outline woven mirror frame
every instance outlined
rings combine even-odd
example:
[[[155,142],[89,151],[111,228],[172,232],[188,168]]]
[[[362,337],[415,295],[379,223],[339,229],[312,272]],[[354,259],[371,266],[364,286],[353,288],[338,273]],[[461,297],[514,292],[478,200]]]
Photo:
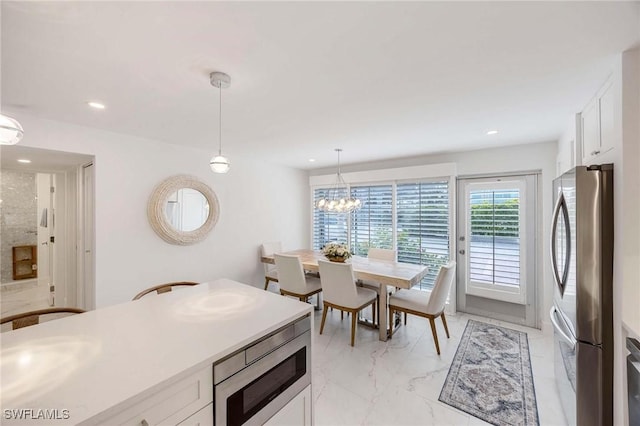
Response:
[[[171,244],[180,245],[189,245],[197,243],[205,239],[218,221],[220,209],[218,200],[213,190],[206,184],[194,176],[186,175],[176,175],[166,179],[154,188],[148,203],[147,213],[150,224],[154,231],[165,241]],[[183,188],[189,188],[198,191],[204,196],[208,203],[209,207],[209,215],[203,224],[198,228],[192,231],[182,231],[174,227],[169,221],[166,214],[166,206],[171,195]]]

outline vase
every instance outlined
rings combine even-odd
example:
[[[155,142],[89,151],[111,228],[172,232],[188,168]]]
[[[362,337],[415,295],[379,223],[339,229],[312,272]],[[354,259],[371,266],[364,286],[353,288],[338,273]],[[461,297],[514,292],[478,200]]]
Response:
[[[328,260],[333,261],[331,262],[344,263],[346,259],[347,258],[341,257],[332,257],[326,256]]]

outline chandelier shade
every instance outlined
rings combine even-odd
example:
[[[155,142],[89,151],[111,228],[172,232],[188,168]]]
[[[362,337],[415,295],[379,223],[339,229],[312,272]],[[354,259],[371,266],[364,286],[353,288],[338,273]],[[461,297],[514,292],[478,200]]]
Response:
[[[210,166],[213,172],[218,173],[227,173],[230,168],[230,163],[227,157],[222,155],[222,89],[230,86],[231,80],[229,75],[221,72],[212,72],[210,75],[210,84],[220,89],[219,102],[219,145],[218,154],[212,157],[210,161]]]
[[[348,213],[359,209],[363,205],[360,199],[350,196],[348,187],[341,174],[340,165],[340,152],[343,150],[336,148],[335,150],[338,154],[338,168],[335,183],[324,195],[314,203],[316,209],[329,213]]]
[[[0,145],[14,145],[18,143],[22,138],[24,133],[23,129],[19,123],[14,119],[4,115],[0,113]]]

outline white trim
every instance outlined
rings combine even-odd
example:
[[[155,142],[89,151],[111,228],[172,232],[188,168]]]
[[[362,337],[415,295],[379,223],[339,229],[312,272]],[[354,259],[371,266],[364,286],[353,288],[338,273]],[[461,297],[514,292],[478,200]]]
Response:
[[[449,179],[449,229],[450,233],[449,238],[449,261],[457,261],[457,188],[456,175],[451,175]],[[445,312],[448,314],[453,314],[457,312],[457,285],[452,285],[449,294],[447,303],[445,305]],[[458,267],[456,263],[455,275],[454,280],[457,281]]]
[[[456,163],[442,163],[438,164],[416,166],[355,172],[345,173],[340,173],[348,184],[352,184],[395,181],[407,179],[419,179],[456,176],[457,172],[457,167]],[[335,183],[336,173],[326,175],[310,176],[309,181],[310,186],[329,186]]]

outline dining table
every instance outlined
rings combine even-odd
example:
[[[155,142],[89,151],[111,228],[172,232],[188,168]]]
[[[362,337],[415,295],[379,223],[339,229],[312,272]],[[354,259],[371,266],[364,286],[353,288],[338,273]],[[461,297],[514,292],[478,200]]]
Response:
[[[428,272],[428,267],[423,265],[376,259],[358,256],[353,256],[345,262],[351,263],[356,279],[379,284],[379,338],[382,342],[388,339],[387,315],[387,286],[405,289],[409,289],[420,282]],[[320,250],[298,249],[281,253],[287,255],[295,255],[299,257],[304,270],[314,272],[319,272],[318,260],[328,260]],[[275,264],[274,255],[266,255],[261,257],[261,262]]]

